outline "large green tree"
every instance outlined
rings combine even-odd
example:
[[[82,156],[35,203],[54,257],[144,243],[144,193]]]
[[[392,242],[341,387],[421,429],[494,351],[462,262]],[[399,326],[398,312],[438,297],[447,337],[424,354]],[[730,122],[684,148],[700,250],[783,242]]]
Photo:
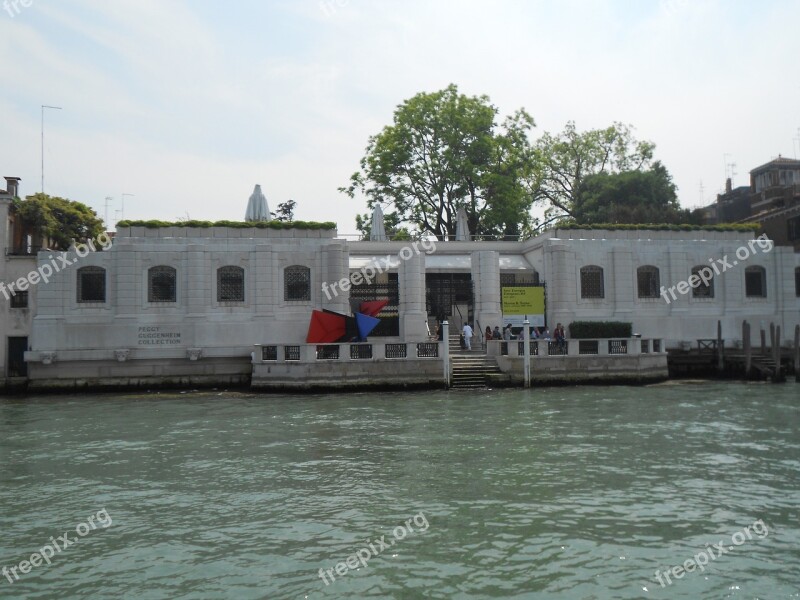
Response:
[[[74,243],[82,243],[103,233],[104,229],[102,222],[93,209],[82,203],[44,194],[39,193],[27,196],[25,200],[14,198],[13,211],[20,220],[25,232],[43,241],[55,250],[66,250]]]
[[[676,193],[676,189],[668,170],[657,160],[648,170],[629,170],[616,173],[604,172],[590,175],[584,178],[577,189],[572,209],[572,216],[576,222],[581,224],[602,223],[686,223],[694,220],[689,210],[680,207]]]
[[[569,217],[574,218],[575,204],[578,191],[586,178],[598,174],[609,174],[646,169],[650,164],[655,146],[652,142],[636,140],[630,126],[617,122],[606,128],[579,132],[571,120],[562,132],[556,135],[545,133],[536,142],[536,170],[530,181],[530,192],[537,203],[545,207],[545,216],[548,221]]]
[[[467,96],[459,93],[456,85],[431,93],[420,93],[401,104],[395,111],[392,124],[370,138],[358,171],[352,175],[349,185],[339,189],[351,197],[363,193],[371,210],[377,202],[387,207],[386,218],[411,225],[417,234],[432,233],[442,240],[456,234],[456,214],[460,207],[466,208],[471,232],[475,234],[512,235],[529,226],[532,197],[526,190],[526,184],[533,175],[533,149],[528,139],[528,131],[535,126],[532,117],[523,110],[518,111],[498,125],[496,121],[498,110],[486,96]]]

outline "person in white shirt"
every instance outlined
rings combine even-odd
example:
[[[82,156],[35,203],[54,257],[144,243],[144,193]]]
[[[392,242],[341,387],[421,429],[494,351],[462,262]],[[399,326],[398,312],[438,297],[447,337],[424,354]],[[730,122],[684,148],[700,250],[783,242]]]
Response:
[[[464,337],[466,349],[471,351],[471,339],[473,335],[473,331],[469,324],[465,322],[463,328],[462,332]]]

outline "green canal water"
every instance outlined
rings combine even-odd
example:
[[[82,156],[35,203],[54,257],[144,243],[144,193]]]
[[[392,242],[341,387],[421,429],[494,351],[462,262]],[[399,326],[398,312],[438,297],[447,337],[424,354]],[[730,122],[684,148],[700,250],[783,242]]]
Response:
[[[672,384],[644,387],[572,387],[471,392],[430,392],[296,396],[211,392],[62,396],[0,399],[0,565],[18,570],[0,580],[0,598],[262,599],[269,598],[800,598],[800,386],[716,383]],[[75,541],[38,566],[20,564],[65,533]],[[703,556],[708,565],[662,579],[662,587],[654,575]],[[713,545],[721,542],[727,550],[717,557]]]

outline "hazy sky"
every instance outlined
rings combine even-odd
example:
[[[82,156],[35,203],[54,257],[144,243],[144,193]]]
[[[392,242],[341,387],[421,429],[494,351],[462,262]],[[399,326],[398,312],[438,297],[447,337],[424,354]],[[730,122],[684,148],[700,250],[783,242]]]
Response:
[[[124,192],[126,218],[242,219],[254,183],[262,186],[272,210],[289,197],[297,201],[296,219],[337,221],[340,233],[355,232],[354,215],[365,211],[363,200],[352,200],[336,191],[357,168],[368,137],[390,123],[395,106],[418,92],[438,90],[453,82],[466,94],[487,94],[503,115],[524,106],[538,123],[534,135],[559,131],[569,119],[580,129],[603,127],[617,120],[634,125],[638,136],[656,142],[656,154],[673,174],[684,207],[711,202],[725,183],[725,153],[736,166],[734,185],[748,184],[747,171],[779,155],[797,156],[800,132],[800,3],[796,0],[753,1],[691,0],[566,1],[294,0],[290,1],[6,0],[0,11],[0,175],[22,176],[22,195],[40,191],[40,105],[62,106],[63,110],[45,110],[45,192],[89,203],[103,218],[106,196],[113,197],[109,220],[116,219]]]

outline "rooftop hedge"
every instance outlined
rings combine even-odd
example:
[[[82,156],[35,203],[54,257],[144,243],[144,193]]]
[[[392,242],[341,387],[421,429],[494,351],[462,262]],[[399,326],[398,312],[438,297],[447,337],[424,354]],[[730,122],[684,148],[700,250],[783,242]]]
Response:
[[[263,221],[251,222],[222,220],[218,221],[210,221],[192,220],[173,222],[154,220],[124,220],[117,223],[117,228],[128,227],[143,227],[152,229],[171,227],[207,228],[214,227],[274,229],[336,230],[336,223],[332,222],[283,221]]]
[[[568,221],[553,225],[553,229],[572,230],[643,230],[668,231],[704,231],[735,232],[760,231],[761,227],[759,223],[733,223],[713,225],[671,224],[602,224],[580,224]]]
[[[568,327],[570,337],[576,339],[617,338],[630,338],[632,333],[632,323],[628,322],[608,321],[572,321]]]

